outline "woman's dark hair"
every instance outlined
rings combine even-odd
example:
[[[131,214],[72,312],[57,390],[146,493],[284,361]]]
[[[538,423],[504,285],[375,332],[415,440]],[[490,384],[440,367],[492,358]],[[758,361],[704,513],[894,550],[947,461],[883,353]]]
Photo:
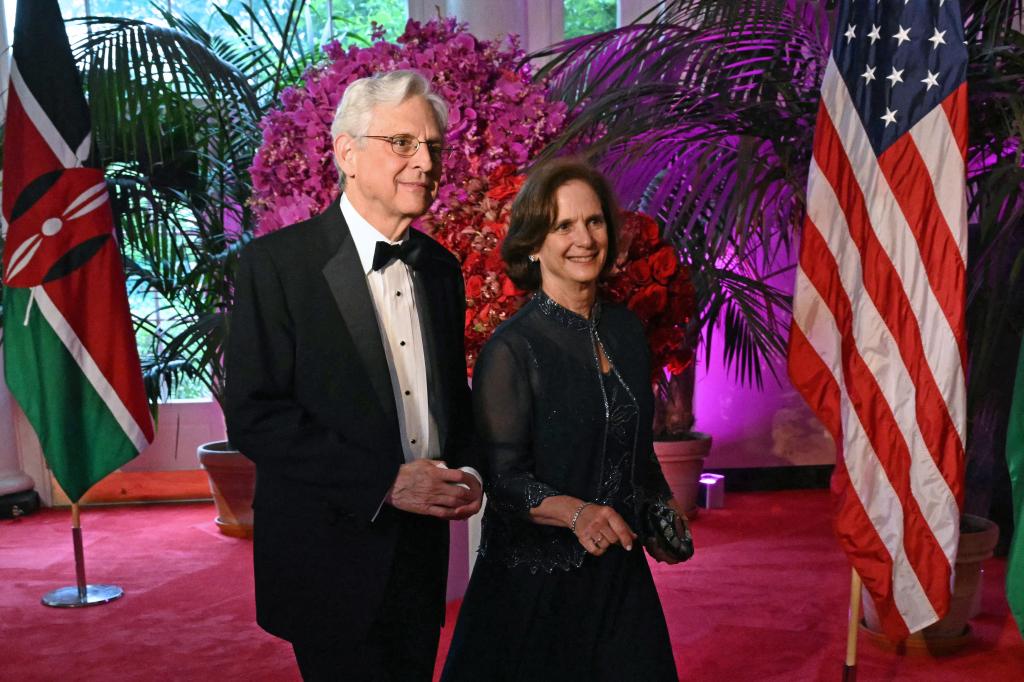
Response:
[[[501,255],[506,264],[508,275],[517,286],[528,291],[535,291],[541,287],[540,263],[530,261],[528,257],[538,250],[553,227],[557,218],[556,190],[574,180],[582,181],[594,191],[600,201],[608,235],[608,248],[601,276],[609,271],[616,260],[619,225],[619,210],[609,183],[601,173],[586,163],[573,158],[563,158],[540,163],[532,168],[512,205],[509,229],[501,247]]]

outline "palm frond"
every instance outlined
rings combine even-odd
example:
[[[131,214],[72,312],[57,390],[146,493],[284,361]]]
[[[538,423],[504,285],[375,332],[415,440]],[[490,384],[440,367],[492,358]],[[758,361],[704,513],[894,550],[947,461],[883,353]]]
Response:
[[[222,352],[238,251],[250,239],[255,222],[249,203],[252,189],[248,171],[261,137],[259,121],[284,87],[294,84],[318,57],[318,50],[306,47],[299,38],[299,18],[308,0],[290,0],[279,15],[267,0],[242,4],[251,29],[243,28],[237,18],[214,6],[230,31],[225,36],[210,33],[194,18],[162,12],[167,28],[128,18],[91,16],[81,20],[91,29],[74,50],[88,97],[99,162],[108,168],[117,224],[132,292],[151,302],[150,311],[136,316],[136,331],[151,340],[142,357],[150,399],[154,402],[185,379],[205,384],[219,401],[223,384]]]
[[[812,126],[816,115],[819,85],[828,53],[828,17],[820,3],[765,0],[750,2],[680,0],[662,3],[631,26],[562,43],[542,55],[551,59],[541,73],[576,113],[574,121],[545,154],[553,155],[580,139],[594,139],[586,153],[615,181],[624,205],[656,216],[690,268],[697,294],[699,329],[691,330],[709,354],[717,329],[723,338],[725,363],[740,382],[758,384],[784,353],[788,321],[788,297],[766,283],[771,273],[791,263],[790,245],[802,219]],[[727,264],[742,264],[738,272],[729,272]]]

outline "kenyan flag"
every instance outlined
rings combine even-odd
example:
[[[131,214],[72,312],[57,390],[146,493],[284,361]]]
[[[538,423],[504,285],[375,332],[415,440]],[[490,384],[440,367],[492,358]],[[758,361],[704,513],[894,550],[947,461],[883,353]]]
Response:
[[[3,343],[7,385],[37,433],[48,463],[68,497],[75,502],[96,482],[128,461],[153,440],[153,427],[146,402],[130,318],[121,259],[115,238],[109,197],[102,171],[89,166],[91,143],[89,115],[56,0],[18,2],[4,148],[2,207],[7,229],[3,261]]]

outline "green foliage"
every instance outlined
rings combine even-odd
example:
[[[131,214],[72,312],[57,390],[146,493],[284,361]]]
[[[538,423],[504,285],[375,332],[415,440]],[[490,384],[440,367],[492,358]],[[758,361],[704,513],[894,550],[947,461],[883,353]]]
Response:
[[[760,384],[761,373],[784,354],[789,301],[771,282],[792,258],[788,250],[803,219],[806,182],[820,82],[827,58],[830,18],[822,4],[805,0],[672,0],[657,7],[632,25],[541,53],[550,59],[539,77],[553,76],[562,98],[581,112],[550,154],[579,135],[597,132],[587,154],[608,167],[629,205],[658,216],[691,267],[701,313],[694,324],[708,351],[712,334],[721,329],[727,362],[741,380]],[[969,53],[970,153],[968,189],[971,241],[967,275],[970,394],[977,397],[990,391],[997,361],[1005,352],[1007,333],[1015,343],[1024,328],[1024,205],[1019,198],[1024,190],[1024,39],[1019,30],[1023,3],[1019,0],[967,0],[961,4]]]
[[[251,191],[248,169],[261,137],[258,121],[284,88],[299,81],[303,72],[319,58],[321,45],[336,37],[344,43],[367,43],[374,22],[392,36],[403,31],[407,12],[403,0],[333,0],[333,21],[328,21],[328,0],[174,0],[170,14],[166,0],[146,4],[131,0],[92,0],[91,17],[83,19],[84,3],[64,2],[64,16],[78,19],[69,23],[69,35],[79,36],[75,49],[93,119],[93,136],[113,190],[116,220],[126,264],[134,320],[149,397],[153,402],[166,397],[194,397],[205,390],[219,400],[224,386],[222,355],[238,251],[250,238],[255,223],[248,204]]]
[[[614,29],[616,25],[616,0],[564,0],[564,37],[568,39],[599,32]]]
[[[364,45],[370,44],[368,39],[372,33],[371,27],[375,24],[380,26],[385,32],[386,37],[393,40],[403,33],[407,20],[407,9],[405,0],[333,0],[333,16],[332,31],[343,45],[356,43]],[[322,32],[327,20],[327,0],[311,0],[310,9],[311,23]]]
[[[610,174],[625,205],[655,216],[691,271],[698,311],[687,329],[691,344],[710,356],[715,338],[721,339],[725,364],[739,382],[760,386],[785,353],[790,297],[776,284],[791,261],[792,236],[801,219],[813,124],[827,44],[828,17],[816,3],[781,0],[678,0],[662,3],[630,25],[554,47],[539,56],[550,58],[537,77],[552,77],[558,95],[578,112],[566,133],[544,153],[550,156],[581,138],[594,140],[584,153]]]
[[[199,385],[220,401],[224,383],[222,355],[239,249],[250,239],[256,222],[248,203],[251,192],[248,170],[261,137],[258,121],[284,88],[298,81],[320,52],[301,40],[306,0],[271,0],[232,2],[214,6],[198,19],[161,12],[163,26],[123,17],[95,17],[82,20],[91,30],[74,48],[89,102],[99,162],[105,166],[113,192],[116,225],[121,238],[147,392],[153,403],[166,396],[194,395]]]

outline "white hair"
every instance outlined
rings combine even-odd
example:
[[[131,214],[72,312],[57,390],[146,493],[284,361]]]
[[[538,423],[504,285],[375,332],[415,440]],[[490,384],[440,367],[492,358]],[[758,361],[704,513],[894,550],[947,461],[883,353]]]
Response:
[[[448,122],[448,104],[441,96],[432,90],[429,81],[420,73],[410,70],[398,70],[356,80],[348,85],[338,106],[331,127],[332,141],[344,133],[356,139],[368,133],[373,116],[373,109],[379,105],[397,106],[411,97],[418,96],[423,97],[434,111],[436,122],[442,133],[446,130]],[[339,184],[344,190],[346,176],[335,160],[339,175]]]

